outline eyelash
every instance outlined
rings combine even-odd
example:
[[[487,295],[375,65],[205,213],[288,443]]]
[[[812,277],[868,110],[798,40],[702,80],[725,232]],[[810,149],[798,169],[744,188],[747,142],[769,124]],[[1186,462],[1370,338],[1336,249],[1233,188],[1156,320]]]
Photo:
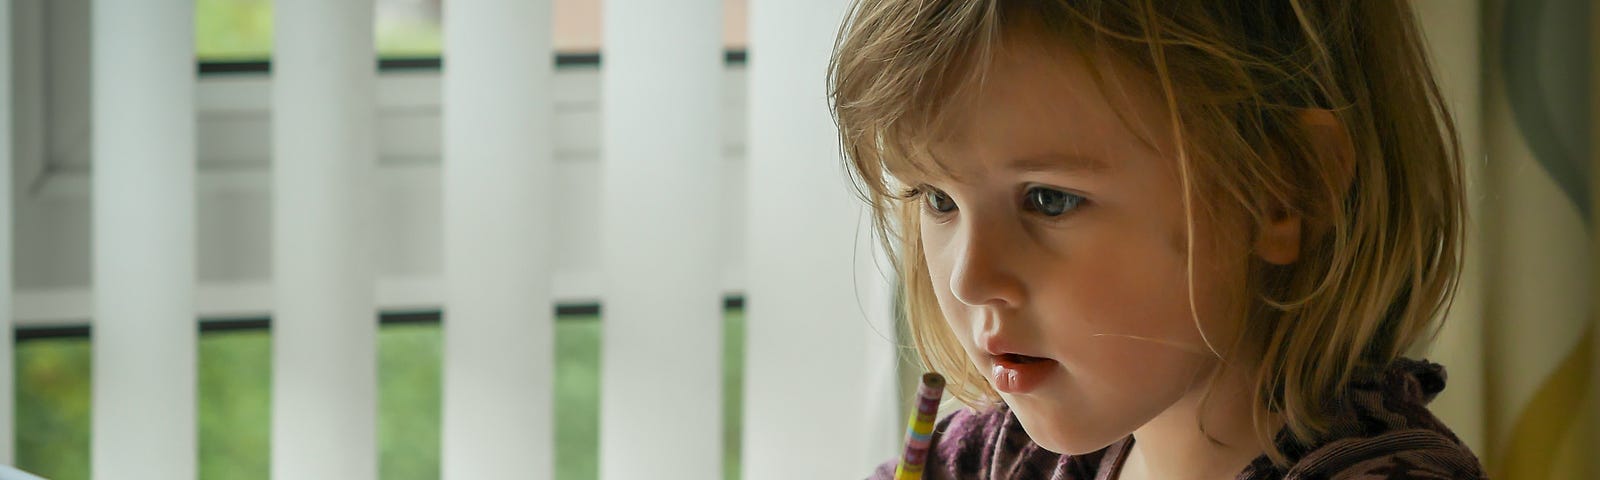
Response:
[[[1084,205],[1088,199],[1076,194],[1058,189],[1037,186],[1033,186],[1026,189],[1022,200],[1028,209],[1032,210],[1050,219],[1060,219]],[[956,211],[959,207],[952,207],[950,211],[941,212],[932,207],[929,196],[936,193],[945,197],[948,201],[949,197],[941,191],[926,184],[922,184],[915,187],[907,188],[899,195],[901,199],[918,202],[924,214],[936,218],[943,218]],[[1035,193],[1040,191],[1057,193],[1065,196],[1068,204],[1060,213],[1053,215],[1047,214],[1034,207],[1032,200]]]

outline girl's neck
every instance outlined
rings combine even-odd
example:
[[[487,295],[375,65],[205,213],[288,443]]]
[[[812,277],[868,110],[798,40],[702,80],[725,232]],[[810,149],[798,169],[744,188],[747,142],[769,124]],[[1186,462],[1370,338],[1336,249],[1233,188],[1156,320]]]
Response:
[[[1230,368],[1217,380],[1218,384],[1207,403],[1204,418],[1205,432],[1201,431],[1198,423],[1201,399],[1205,394],[1204,386],[1193,389],[1177,402],[1133,433],[1134,441],[1118,475],[1109,477],[1118,480],[1173,479],[1233,479],[1265,451],[1255,436],[1251,414],[1250,368]],[[1281,425],[1281,420],[1273,418],[1273,432]]]

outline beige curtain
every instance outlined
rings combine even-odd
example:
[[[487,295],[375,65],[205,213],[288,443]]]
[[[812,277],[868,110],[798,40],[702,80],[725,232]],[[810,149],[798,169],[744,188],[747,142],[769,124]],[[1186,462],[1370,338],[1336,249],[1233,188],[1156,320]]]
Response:
[[[1595,299],[1600,299],[1600,281],[1591,281],[1590,342],[1591,346],[1589,410],[1590,414],[1588,446],[1591,453],[1600,450],[1600,348],[1593,347],[1600,335],[1600,304],[1593,303]],[[1590,157],[1590,202],[1597,208],[1591,209],[1591,252],[1600,252],[1600,147],[1591,142]],[[1591,60],[1590,70],[1590,142],[1600,139],[1600,61]],[[1590,18],[1591,59],[1600,52],[1600,7],[1591,7]],[[1600,476],[1600,454],[1590,454],[1589,473],[1590,478]],[[1592,279],[1600,279],[1600,255],[1595,255],[1590,259],[1593,266],[1591,270]]]
[[[1592,15],[1582,2],[1547,0],[1525,2],[1498,0],[1484,5],[1485,61],[1481,124],[1464,126],[1463,135],[1482,134],[1484,153],[1473,193],[1478,223],[1472,231],[1478,263],[1462,296],[1476,298],[1482,321],[1482,372],[1451,372],[1482,377],[1484,444],[1477,449],[1495,479],[1600,479],[1597,409],[1595,335],[1596,226],[1591,190],[1594,148],[1583,148],[1592,128],[1582,122],[1592,104],[1593,79],[1573,85],[1574,71],[1581,79],[1594,62],[1591,54],[1562,58],[1594,45]]]
[[[1470,218],[1465,265],[1458,295],[1437,341],[1414,353],[1447,366],[1448,386],[1430,408],[1478,454],[1494,479],[1600,479],[1600,350],[1595,346],[1599,320],[1594,300],[1600,297],[1600,213],[1600,171],[1591,139],[1599,137],[1600,99],[1595,99],[1600,79],[1594,58],[1600,51],[1600,7],[1586,0],[1413,0],[1433,57],[1436,74],[1459,127],[1464,151]]]

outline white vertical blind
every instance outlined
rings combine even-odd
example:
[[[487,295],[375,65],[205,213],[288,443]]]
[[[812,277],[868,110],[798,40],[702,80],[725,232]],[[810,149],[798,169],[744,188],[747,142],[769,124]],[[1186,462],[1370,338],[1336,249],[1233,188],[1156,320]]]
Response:
[[[373,215],[375,64],[372,0],[280,0],[276,3],[273,66],[273,190],[272,201],[274,298],[273,355],[272,476],[279,479],[330,478],[357,480],[376,478],[376,328],[372,230]]]
[[[720,0],[669,2],[649,0],[607,0],[603,5],[602,108],[602,212],[603,262],[606,279],[603,301],[601,444],[600,478],[607,480],[647,478],[698,479],[720,478],[722,466],[722,312],[718,278],[722,240],[718,235],[718,197],[721,169],[722,7]]]
[[[195,186],[193,0],[95,0],[91,9],[92,135],[93,327],[91,470],[96,479],[182,480],[196,477]]]
[[[858,375],[864,383],[857,438],[861,438],[861,463],[871,466],[886,460],[899,453],[905,432],[903,409],[911,406],[900,399],[899,369],[903,366],[911,368],[913,362],[904,362],[898,354],[902,351],[895,327],[895,293],[897,273],[891,258],[881,248],[881,239],[874,232],[869,210],[863,207],[858,215],[854,256],[856,271],[854,286],[860,314],[856,318],[863,323],[862,333],[864,359]]]
[[[13,295],[12,236],[13,208],[12,189],[13,149],[11,120],[13,113],[11,73],[12,69],[11,40],[11,0],[0,0],[0,307],[0,331],[5,332],[0,338],[0,464],[8,465],[13,464],[13,395],[14,375],[12,350],[14,330],[11,305],[14,305]]]
[[[554,473],[554,354],[551,282],[554,213],[551,0],[456,0],[446,4],[443,87],[443,231],[445,284],[442,469],[445,479],[514,478],[550,478]]]
[[[863,478],[874,465],[893,456],[893,446],[876,427],[864,436],[862,422],[894,424],[892,419],[864,419],[888,411],[881,403],[895,401],[879,393],[892,378],[868,374],[891,359],[880,342],[892,342],[893,332],[881,316],[886,303],[868,298],[876,291],[880,296],[888,290],[871,284],[883,280],[874,274],[852,282],[860,266],[853,260],[873,250],[852,251],[865,232],[857,232],[862,209],[842,168],[835,129],[827,107],[825,74],[835,34],[846,10],[847,1],[753,0],[750,5],[749,100],[749,182],[746,391],[743,477],[767,479]],[[794,458],[829,459],[794,469]]]

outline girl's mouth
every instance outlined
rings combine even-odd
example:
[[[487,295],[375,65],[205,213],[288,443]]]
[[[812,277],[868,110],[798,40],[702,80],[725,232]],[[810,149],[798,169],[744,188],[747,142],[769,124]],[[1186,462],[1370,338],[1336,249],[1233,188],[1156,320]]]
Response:
[[[1009,353],[1000,355],[994,357],[994,364],[991,370],[991,380],[996,389],[1002,392],[1014,394],[1025,393],[1034,389],[1058,369],[1059,364],[1047,358],[1035,357]]]
[[[1012,353],[1008,353],[1000,356],[1000,358],[1008,362],[1020,364],[1024,364],[1045,361],[1050,361],[1046,358],[1034,357]]]

